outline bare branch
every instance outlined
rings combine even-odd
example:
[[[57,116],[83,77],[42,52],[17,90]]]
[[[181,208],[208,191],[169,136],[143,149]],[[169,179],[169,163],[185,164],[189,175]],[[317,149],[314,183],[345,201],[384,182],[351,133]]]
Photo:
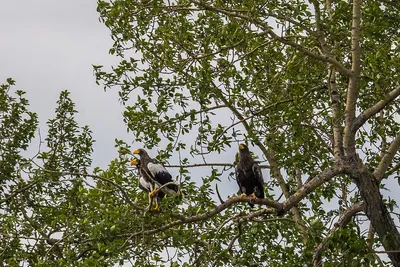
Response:
[[[390,92],[381,100],[373,106],[369,108],[363,112],[355,119],[352,130],[353,134],[370,118],[382,110],[395,99],[400,95],[400,86]]]
[[[334,227],[330,230],[328,234],[322,242],[314,249],[313,260],[313,266],[317,267],[318,266],[322,266],[322,254],[323,252],[326,248],[328,239],[340,228],[344,228],[350,221],[353,217],[354,215],[363,210],[363,203],[361,202],[357,202],[350,207],[343,213],[342,214],[339,219],[334,225]]]
[[[161,190],[169,185],[173,185],[172,184],[179,186],[175,181],[171,181],[173,182],[169,182],[161,185],[161,184],[159,185],[161,186],[156,189],[153,194],[156,195],[157,195],[160,190],[161,192]],[[158,182],[154,182],[157,184],[159,184]]]
[[[398,151],[400,147],[400,133],[399,133],[390,145],[387,151],[379,163],[378,167],[376,169],[373,174],[376,180],[379,181],[383,178],[385,173],[391,164],[394,157]]]
[[[400,250],[391,250],[389,251],[373,251],[373,253],[385,254],[394,253],[400,253]]]

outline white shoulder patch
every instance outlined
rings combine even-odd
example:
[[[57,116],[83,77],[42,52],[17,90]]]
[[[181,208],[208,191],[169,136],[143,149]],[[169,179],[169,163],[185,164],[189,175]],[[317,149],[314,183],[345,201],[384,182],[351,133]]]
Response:
[[[166,168],[160,164],[156,163],[153,163],[151,162],[147,164],[147,167],[150,172],[151,173],[153,177],[158,173],[165,172],[167,173],[168,172]]]
[[[139,178],[139,184],[140,182],[141,186],[149,190],[149,192],[153,190],[153,188],[152,184],[148,182],[142,177]]]

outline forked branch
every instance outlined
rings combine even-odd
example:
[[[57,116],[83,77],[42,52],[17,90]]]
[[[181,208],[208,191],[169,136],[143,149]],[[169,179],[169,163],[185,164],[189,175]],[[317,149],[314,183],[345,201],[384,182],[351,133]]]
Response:
[[[363,112],[355,119],[352,130],[353,134],[369,119],[376,114],[382,110],[400,95],[400,86],[399,86],[387,94],[384,99],[381,100],[373,106],[369,108]]]
[[[379,181],[383,178],[385,173],[388,169],[394,157],[399,150],[400,146],[400,133],[399,133],[390,145],[387,151],[379,163],[378,167],[376,169],[373,174],[376,180]]]

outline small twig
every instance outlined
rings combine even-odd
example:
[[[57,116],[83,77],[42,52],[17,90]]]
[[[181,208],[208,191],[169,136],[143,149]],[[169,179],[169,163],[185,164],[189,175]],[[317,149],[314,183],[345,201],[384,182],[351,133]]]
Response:
[[[238,226],[238,233],[233,237],[228,245],[227,249],[229,252],[232,248],[237,239],[241,236],[242,232],[241,227],[241,223],[239,223]]]
[[[216,189],[216,192],[221,204],[224,204],[225,202],[225,200],[224,202],[219,192],[218,188],[218,184],[215,185]]]
[[[35,181],[31,183],[22,188],[16,190],[7,197],[5,199],[1,200],[0,199],[0,204],[6,202],[14,197],[20,193],[29,189],[38,183],[39,182]]]

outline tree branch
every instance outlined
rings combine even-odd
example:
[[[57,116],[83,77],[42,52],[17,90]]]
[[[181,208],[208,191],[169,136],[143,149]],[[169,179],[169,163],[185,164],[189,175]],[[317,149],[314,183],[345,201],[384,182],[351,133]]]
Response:
[[[42,171],[62,176],[70,175],[73,176],[77,176],[90,177],[96,179],[101,180],[107,183],[111,184],[119,190],[122,194],[127,203],[131,205],[133,207],[137,209],[144,210],[145,212],[146,208],[139,206],[130,199],[128,194],[124,189],[122,186],[107,178],[96,175],[83,173],[67,172],[62,172],[45,169],[39,166],[38,166]]]
[[[179,121],[182,121],[188,117],[192,115],[196,115],[204,112],[208,112],[214,110],[228,107],[225,105],[218,105],[214,106],[206,108],[192,112],[185,112],[177,117],[172,118],[161,123],[160,126],[162,126],[166,124],[168,124]]]
[[[333,140],[333,145],[334,157],[337,162],[344,155],[343,148],[343,139],[341,121],[340,97],[337,87],[336,82],[336,71],[333,66],[328,69],[328,84],[330,91],[331,102],[332,116]]]
[[[360,114],[355,120],[353,126],[352,131],[353,135],[367,120],[382,110],[395,99],[400,95],[400,86],[390,92],[381,100],[373,106],[369,108]]]
[[[353,72],[344,67],[342,64],[332,57],[325,55],[319,55],[312,52],[303,46],[287,39],[286,37],[281,37],[276,34],[271,28],[268,24],[261,20],[253,17],[250,14],[246,16],[242,14],[224,9],[218,8],[208,5],[203,2],[199,2],[194,0],[191,0],[190,2],[204,8],[206,10],[214,11],[225,15],[230,17],[234,17],[239,18],[246,21],[250,21],[256,25],[260,26],[267,33],[268,33],[271,38],[283,44],[289,45],[297,50],[310,57],[324,62],[330,63],[336,67],[342,74],[348,77],[353,76]]]
[[[313,266],[317,267],[323,265],[322,262],[322,254],[326,248],[328,241],[328,240],[339,228],[343,228],[348,224],[355,214],[363,210],[363,203],[361,202],[357,202],[350,207],[343,213],[342,214],[339,219],[334,225],[334,227],[330,230],[328,234],[322,242],[314,249],[313,260]]]
[[[378,167],[376,169],[373,174],[376,180],[379,181],[383,178],[385,173],[391,164],[394,157],[398,151],[400,147],[400,133],[399,133],[390,145],[387,151],[379,163]]]
[[[345,128],[344,132],[343,143],[344,151],[346,156],[355,156],[355,133],[353,133],[353,125],[355,116],[357,100],[359,85],[361,68],[360,63],[360,37],[361,15],[361,0],[353,0],[353,9],[352,13],[353,17],[352,21],[351,40],[351,49],[352,69],[351,67],[352,74],[349,78],[347,96],[346,106],[345,113]]]
[[[227,163],[202,163],[198,164],[194,164],[180,165],[172,164],[168,165],[164,165],[165,167],[178,168],[182,167],[183,168],[201,167],[235,167],[235,164]],[[268,165],[260,165],[261,168],[270,168],[270,166]]]
[[[382,177],[384,178],[388,177],[394,173],[395,172],[399,170],[400,168],[400,163],[399,161],[396,165],[386,172],[386,174]]]
[[[271,167],[271,172],[274,177],[277,181],[280,186],[285,197],[287,199],[291,196],[283,177],[278,167],[276,162],[275,153],[271,150],[269,149],[266,155],[267,158],[270,163]],[[300,212],[297,207],[293,206],[291,211],[296,222],[298,222],[299,229],[303,235],[303,236],[306,240],[307,233],[307,229],[302,225],[304,225],[304,221],[302,220]]]
[[[192,223],[208,219],[220,213],[231,206],[236,203],[243,202],[250,202],[256,204],[265,205],[272,208],[268,209],[262,209],[262,211],[266,210],[270,213],[276,213],[276,210],[281,211],[283,207],[283,204],[272,200],[266,199],[252,199],[250,196],[248,197],[235,196],[230,198],[223,203],[212,210],[200,215],[188,217],[180,216],[180,219],[164,225],[160,227],[154,229],[144,230],[130,234],[124,234],[119,237],[128,237],[130,239],[136,236],[143,235],[149,235],[164,231],[173,227],[176,226],[189,223]]]
[[[283,37],[278,36],[272,29],[268,28],[266,31],[273,39],[279,42],[290,46],[310,57],[320,61],[329,63],[336,67],[340,73],[341,72],[344,76],[350,77],[354,76],[354,73],[346,68],[342,64],[332,57],[331,57],[327,55],[319,55],[312,52],[306,48],[301,45],[298,44]]]
[[[0,200],[0,204],[8,201],[13,198],[20,193],[25,191],[29,189],[38,183],[39,182],[35,181],[27,185],[26,186],[16,190],[9,195],[9,196],[2,200]]]
[[[239,222],[238,227],[238,233],[233,237],[228,245],[226,250],[229,251],[231,250],[236,240],[241,236],[242,232],[241,228],[241,224]]]
[[[340,165],[336,164],[331,167],[326,168],[322,172],[311,179],[298,190],[283,202],[283,211],[286,212],[299,203],[301,199],[302,199],[310,193],[316,188],[323,184],[324,183],[330,180],[337,175],[341,173],[343,173],[344,168]]]
[[[224,200],[222,198],[218,189],[218,185],[216,182],[215,186],[217,195],[219,199],[221,204],[225,203],[224,202]]]

